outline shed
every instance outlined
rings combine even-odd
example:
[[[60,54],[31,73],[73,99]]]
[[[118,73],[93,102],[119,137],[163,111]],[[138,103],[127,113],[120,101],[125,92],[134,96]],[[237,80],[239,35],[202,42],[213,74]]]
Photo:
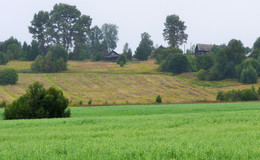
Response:
[[[113,51],[110,52],[103,57],[103,60],[108,61],[116,61],[119,56],[120,56],[117,52]]]
[[[213,45],[209,44],[197,44],[195,50],[195,56],[201,55],[211,51],[211,50],[213,47]]]

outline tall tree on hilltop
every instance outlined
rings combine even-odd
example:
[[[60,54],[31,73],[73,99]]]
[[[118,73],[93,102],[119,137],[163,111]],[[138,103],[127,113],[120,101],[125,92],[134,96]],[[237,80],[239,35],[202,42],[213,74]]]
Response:
[[[35,14],[33,20],[31,22],[31,26],[29,26],[29,32],[33,35],[32,37],[39,45],[39,49],[44,53],[46,53],[47,52],[50,41],[50,38],[48,34],[49,26],[49,14],[48,12],[40,11],[39,10],[38,14]]]
[[[102,32],[99,28],[98,26],[95,26],[92,28],[91,29],[89,37],[90,42],[92,51],[92,54],[95,55],[95,54],[100,52],[101,48],[102,40],[103,40],[103,36]]]
[[[29,31],[33,36],[33,38],[39,45],[40,50],[46,54],[50,46],[58,44],[63,46],[67,51],[75,47],[79,47],[87,42],[87,36],[89,33],[92,20],[89,16],[81,15],[81,12],[74,6],[61,3],[60,4],[56,4],[50,12],[41,11],[37,14],[34,15],[34,19],[31,22],[31,26],[29,26]]]
[[[73,46],[72,44],[74,32],[75,32],[74,27],[78,22],[79,18],[80,20],[81,12],[75,7],[77,6],[73,6],[65,4],[59,3],[61,4],[56,4],[53,9],[50,13],[50,22],[51,26],[50,31],[53,43],[62,45],[66,50]]]
[[[178,47],[184,43],[186,43],[188,36],[189,35],[185,34],[185,31],[187,27],[184,25],[184,21],[181,21],[178,15],[169,15],[168,17],[167,15],[166,22],[163,24],[165,25],[165,29],[163,31],[163,36],[166,42],[167,40],[168,44],[174,47]]]
[[[114,24],[109,24],[105,23],[101,28],[105,43],[107,43],[107,47],[109,51],[113,50],[117,47],[117,43],[119,39],[118,38],[118,26],[117,26]]]
[[[147,33],[145,31],[142,35],[141,33],[141,41],[135,52],[135,58],[137,58],[139,60],[147,60],[149,55],[151,55],[153,48],[153,42],[150,38],[152,37]]]
[[[130,48],[129,49],[129,45],[127,42],[124,46],[123,51],[124,56],[125,55],[128,60],[132,60],[132,52]]]

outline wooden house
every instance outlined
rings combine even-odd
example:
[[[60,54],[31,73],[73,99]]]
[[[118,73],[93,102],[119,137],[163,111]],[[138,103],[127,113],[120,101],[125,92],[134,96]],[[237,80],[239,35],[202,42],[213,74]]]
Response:
[[[197,44],[195,50],[195,56],[201,55],[211,51],[211,50],[213,47],[213,45],[209,44]]]
[[[121,54],[116,53],[118,52],[112,51],[108,53],[109,54],[104,55],[103,60],[106,61],[116,61],[117,59],[120,55]]]

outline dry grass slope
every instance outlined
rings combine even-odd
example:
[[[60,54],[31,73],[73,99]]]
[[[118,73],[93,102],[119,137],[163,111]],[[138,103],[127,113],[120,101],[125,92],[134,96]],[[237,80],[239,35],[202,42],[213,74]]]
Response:
[[[160,73],[156,70],[159,66],[153,62],[155,61],[139,62],[134,62],[128,63],[124,68],[114,63],[104,62],[82,62],[70,61],[68,64],[68,71],[61,73],[43,74],[27,73],[29,70],[31,62],[26,62],[12,61],[5,66],[1,66],[0,69],[7,68],[15,68],[19,72],[19,79],[18,84],[14,85],[0,86],[0,100],[5,100],[9,102],[13,101],[21,95],[24,94],[29,84],[31,84],[35,81],[40,81],[47,87],[54,86],[62,90],[67,97],[75,104],[81,101],[85,104],[91,99],[93,103],[99,105],[108,103],[109,104],[139,104],[149,104],[154,102],[157,95],[161,95],[163,99],[163,103],[178,103],[202,101],[214,101],[218,91],[223,90],[228,90],[236,88],[248,88],[252,85],[243,85],[235,81],[228,80],[219,82],[207,82],[199,81],[192,77],[184,75],[175,76]],[[258,87],[259,85],[254,86]]]

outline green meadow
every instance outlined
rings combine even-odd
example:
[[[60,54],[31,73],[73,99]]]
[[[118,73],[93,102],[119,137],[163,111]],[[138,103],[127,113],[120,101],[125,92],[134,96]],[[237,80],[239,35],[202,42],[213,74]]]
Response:
[[[204,159],[259,159],[260,155],[260,107],[259,103],[219,103],[214,104],[182,104],[160,105],[138,105],[98,107],[71,107],[72,117],[61,119],[14,120],[0,120],[0,159],[6,159],[10,160],[21,159],[31,160],[40,159],[116,159]],[[0,109],[0,115],[3,114],[4,109]]]

